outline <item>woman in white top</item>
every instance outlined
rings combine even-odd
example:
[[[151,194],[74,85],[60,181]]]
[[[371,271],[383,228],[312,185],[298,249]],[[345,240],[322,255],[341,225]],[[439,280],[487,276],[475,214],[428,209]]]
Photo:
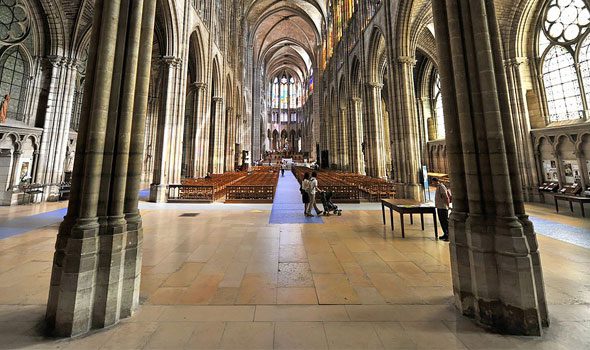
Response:
[[[307,207],[310,200],[309,194],[308,192],[310,184],[309,177],[310,179],[310,174],[305,172],[304,177],[301,186],[300,190],[302,197],[302,201],[304,205],[304,215],[307,216]]]

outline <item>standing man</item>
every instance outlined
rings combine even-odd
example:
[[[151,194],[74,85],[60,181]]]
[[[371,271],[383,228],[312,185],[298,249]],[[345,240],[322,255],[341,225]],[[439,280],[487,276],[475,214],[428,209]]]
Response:
[[[318,186],[317,173],[314,171],[312,174],[308,184],[309,202],[307,205],[307,216],[312,216],[311,213],[312,208],[316,210],[317,216],[320,216],[323,212],[317,207],[316,202],[316,192],[321,191]]]
[[[432,178],[431,180],[432,184],[436,187],[435,198],[435,205],[440,224],[444,234],[438,238],[444,241],[449,241],[449,234],[448,213],[449,207],[451,200],[447,189],[445,185],[440,182],[438,178]]]

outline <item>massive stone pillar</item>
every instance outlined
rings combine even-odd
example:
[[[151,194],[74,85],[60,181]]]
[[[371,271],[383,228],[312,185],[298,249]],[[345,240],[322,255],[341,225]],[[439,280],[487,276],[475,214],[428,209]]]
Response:
[[[351,172],[365,175],[365,165],[362,148],[363,138],[363,131],[362,98],[353,98],[351,101],[351,112],[350,116],[351,120],[350,127],[351,138],[350,136],[351,144],[351,156],[350,154]]]
[[[225,127],[223,131],[224,133],[225,156],[224,167],[224,171],[234,171],[233,163],[233,154],[235,146],[234,129],[235,120],[233,107],[227,107],[226,110]]]
[[[497,21],[493,2],[488,0],[433,0],[433,7],[444,107],[447,150],[453,194],[453,211],[451,217],[451,260],[454,291],[458,308],[466,315],[505,333],[528,335],[541,335],[543,325],[548,325],[548,320],[543,280],[537,244],[532,224],[525,213],[515,143],[513,120],[509,102]]]
[[[339,109],[339,136],[338,134],[339,140],[339,162],[341,170],[350,171],[350,160],[348,148],[348,128],[348,121],[349,117],[347,108],[341,106]]]
[[[68,212],[59,229],[54,258],[46,317],[48,329],[55,336],[73,336],[85,333],[94,328],[108,327],[133,314],[138,305],[141,258],[141,219],[138,209],[138,196],[145,128],[156,0],[148,0],[131,2],[118,0],[96,0],[94,10],[94,17],[86,84],[79,131]]]
[[[163,59],[164,67],[164,76],[165,82],[162,103],[158,117],[157,131],[157,138],[155,152],[153,183],[150,190],[150,201],[160,203],[167,201],[167,192],[169,184],[180,184],[181,180],[182,158],[182,147],[184,132],[184,107],[180,101],[182,94],[185,94],[185,89],[182,68],[182,59],[174,57],[166,57]]]
[[[213,101],[211,113],[212,113],[211,117],[213,120],[210,137],[209,163],[209,171],[216,174],[220,174],[224,172],[225,138],[224,139],[225,128],[224,105],[222,97],[213,97]]]
[[[367,175],[375,177],[382,178],[386,176],[386,156],[383,134],[384,130],[383,119],[383,112],[381,92],[384,84],[376,83],[367,83],[368,110],[369,114],[365,116],[367,128],[365,131],[365,151],[367,154]]]
[[[422,190],[419,184],[419,172],[422,164],[421,161],[418,121],[415,99],[414,72],[414,67],[416,62],[413,57],[402,56],[397,59],[398,66],[398,70],[395,76],[396,87],[395,92],[397,114],[390,118],[391,132],[391,138],[393,146],[392,152],[395,162],[394,177],[398,186],[398,194],[404,198],[421,199],[422,195]]]
[[[204,177],[207,172],[209,148],[208,146],[209,142],[209,118],[207,118],[206,111],[207,98],[206,89],[207,85],[203,83],[196,83],[196,102],[195,108],[197,127],[196,125],[195,148],[195,164],[194,175],[197,177]]]
[[[197,118],[197,105],[198,101],[197,88],[195,83],[192,83],[187,92],[188,92],[185,116],[185,125],[183,139],[183,167],[185,167],[185,178],[193,178],[195,175],[195,167],[197,154],[196,153],[196,142]]]

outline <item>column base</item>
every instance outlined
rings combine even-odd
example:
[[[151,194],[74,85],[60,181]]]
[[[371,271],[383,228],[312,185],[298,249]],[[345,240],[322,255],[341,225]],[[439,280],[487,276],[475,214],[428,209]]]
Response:
[[[51,202],[55,202],[59,201],[60,197],[59,192],[59,186],[53,185],[47,185],[45,188],[43,195],[43,199],[46,201]]]
[[[152,184],[150,187],[150,195],[149,200],[150,202],[159,203],[167,203],[168,199],[167,194],[167,187],[166,185],[156,184]]]
[[[415,184],[397,183],[395,184],[396,192],[396,198],[405,199],[411,199],[419,201],[424,201],[424,196],[422,186]]]
[[[504,304],[499,301],[485,301],[480,299],[478,301],[478,312],[475,319],[480,323],[497,331],[503,334],[530,336],[542,336],[542,328],[539,319],[539,314],[537,309],[524,309]],[[491,315],[502,315],[502,318],[495,318]]]
[[[120,320],[132,316],[139,305],[139,298],[142,238],[140,221],[131,225],[131,230],[127,230],[125,222],[121,225],[117,219],[117,225],[106,229],[113,234],[98,235],[99,227],[91,223],[83,225],[76,224],[71,230],[71,236],[67,238],[67,252],[60,258],[56,251],[46,318],[48,335],[59,337],[73,337],[82,335],[94,329],[106,328],[118,324]],[[59,268],[60,263],[66,264]]]

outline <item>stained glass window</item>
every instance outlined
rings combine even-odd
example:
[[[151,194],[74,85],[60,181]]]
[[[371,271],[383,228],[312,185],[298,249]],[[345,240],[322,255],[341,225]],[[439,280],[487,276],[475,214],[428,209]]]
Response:
[[[590,85],[587,81],[590,76],[590,66],[588,49],[589,43],[586,35],[590,24],[590,14],[588,0],[551,0],[546,4],[539,33],[538,48],[542,63],[541,69],[547,105],[549,122],[583,119],[585,107],[582,96],[590,94]],[[581,43],[580,50],[576,50]]]
[[[279,106],[279,87],[278,78],[275,78],[272,85],[272,108],[278,108]]]
[[[583,42],[580,48],[580,67],[582,78],[584,84],[583,88],[585,89],[586,96],[586,100],[590,102],[590,36],[587,36]]]
[[[283,109],[288,109],[288,99],[289,95],[288,92],[289,88],[288,81],[286,77],[283,77],[281,80],[280,91],[281,89],[280,96],[280,108]]]
[[[290,80],[290,88],[289,86],[290,92],[290,108],[293,109],[297,108],[297,98],[298,94],[295,80],[292,77]]]
[[[23,113],[26,91],[26,79],[27,75],[26,62],[16,46],[7,50],[0,58],[0,98],[4,100],[5,95],[9,95],[10,99],[7,116],[9,118],[24,121],[24,113]]]

